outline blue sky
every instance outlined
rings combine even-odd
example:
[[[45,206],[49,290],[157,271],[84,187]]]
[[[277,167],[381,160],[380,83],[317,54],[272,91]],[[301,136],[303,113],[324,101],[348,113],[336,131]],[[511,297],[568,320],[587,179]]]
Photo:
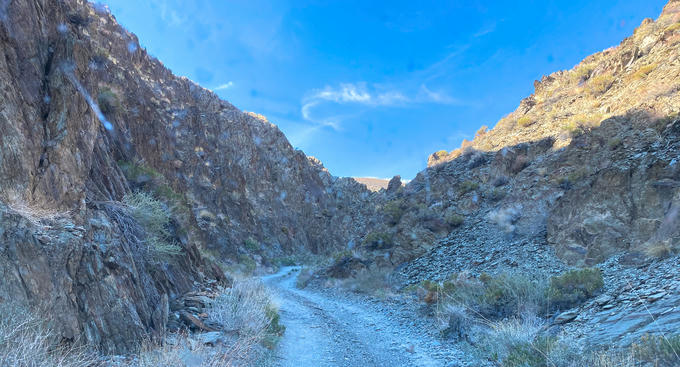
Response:
[[[493,126],[503,116],[516,108],[520,100],[533,92],[533,81],[554,71],[571,68],[587,55],[616,45],[647,17],[657,18],[666,0],[535,0],[519,1],[463,0],[455,1],[253,0],[106,0],[107,4],[120,23],[138,36],[142,45],[176,74],[186,76],[217,93],[240,109],[260,113],[279,126],[294,146],[321,160],[333,175],[387,177],[399,174],[408,179],[424,168],[429,154],[440,149],[453,150],[466,138],[470,139],[481,125]]]

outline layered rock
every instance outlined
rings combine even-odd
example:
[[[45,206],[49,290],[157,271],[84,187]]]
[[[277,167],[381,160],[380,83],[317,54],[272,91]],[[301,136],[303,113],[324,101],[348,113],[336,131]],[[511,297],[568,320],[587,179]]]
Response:
[[[199,254],[199,249],[222,260],[250,257],[264,263],[277,256],[297,252],[319,253],[345,247],[365,226],[361,218],[372,214],[371,193],[353,180],[332,177],[319,162],[292,148],[278,128],[259,115],[245,113],[185,78],[178,78],[140,47],[136,37],[119,26],[106,8],[80,0],[20,0],[0,3],[0,182],[2,253],[3,284],[11,294],[46,309],[55,318],[62,337],[96,344],[105,352],[130,352],[143,338],[163,332],[167,315],[165,301],[191,290],[195,283],[222,275]],[[150,260],[143,234],[129,234],[130,213],[120,201],[133,190],[149,191],[173,210],[173,238],[181,247],[183,253],[170,261]]]

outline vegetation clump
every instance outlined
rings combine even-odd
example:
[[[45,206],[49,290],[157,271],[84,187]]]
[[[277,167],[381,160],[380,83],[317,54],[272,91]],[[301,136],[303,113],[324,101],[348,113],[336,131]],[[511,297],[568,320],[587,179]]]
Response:
[[[446,218],[446,222],[451,228],[455,228],[460,226],[464,223],[465,217],[461,215],[454,213],[449,215]]]
[[[393,237],[389,233],[376,231],[377,232],[372,232],[365,236],[363,240],[363,244],[367,249],[372,250],[380,250],[390,248],[394,245]]]
[[[244,241],[244,245],[247,250],[252,252],[256,251],[260,249],[260,245],[259,244],[256,240],[251,237],[249,237]]]
[[[109,87],[105,87],[100,90],[97,99],[99,108],[101,112],[105,115],[109,115],[116,112],[120,107],[120,102],[117,94]]]
[[[531,117],[527,116],[523,116],[517,120],[517,125],[520,127],[527,127],[531,125],[535,122]]]
[[[575,83],[579,83],[589,78],[591,74],[594,69],[594,65],[592,64],[586,64],[580,66],[574,70],[572,79]]]
[[[612,75],[604,74],[605,75],[600,75],[590,79],[587,84],[587,91],[593,96],[598,96],[606,92],[610,89],[613,84],[615,80]]]
[[[651,64],[640,67],[633,75],[633,79],[643,79],[653,71],[657,68],[657,64]]]
[[[570,134],[573,137],[584,134],[589,131],[593,128],[599,126],[602,121],[604,117],[602,114],[596,113],[591,114],[580,114],[572,116],[563,126],[563,130]]]
[[[132,215],[145,231],[145,242],[148,248],[157,259],[163,259],[181,254],[183,249],[174,242],[170,233],[170,215],[167,207],[162,203],[146,192],[139,191],[124,196],[123,201],[130,209]]]
[[[582,269],[572,270],[558,276],[550,278],[550,285],[547,292],[549,302],[552,309],[569,309],[581,303],[596,294],[604,285],[602,273],[598,268],[584,268]]]
[[[506,191],[499,188],[493,188],[488,194],[488,198],[492,201],[496,202],[502,200],[506,195]]]
[[[210,321],[222,326],[224,330],[235,330],[245,343],[249,343],[251,348],[258,343],[262,343],[266,346],[272,347],[285,330],[285,326],[281,325],[277,306],[272,301],[272,296],[269,290],[261,281],[253,279],[236,280],[230,288],[223,289],[221,293],[213,302],[208,313]]]
[[[663,335],[645,335],[637,342],[633,344],[631,348],[635,356],[641,360],[650,363],[654,366],[673,366],[680,361],[680,334],[667,336]]]
[[[405,210],[405,206],[404,201],[400,199],[396,199],[388,202],[383,206],[383,212],[388,221],[389,225],[394,225],[398,224],[404,214]]]
[[[671,240],[664,240],[651,243],[646,246],[644,251],[648,258],[655,259],[661,259],[669,257],[677,252],[677,248],[672,244]]]
[[[28,367],[41,366],[64,367],[86,367],[99,365],[97,356],[85,349],[66,345],[59,343],[60,337],[59,333],[52,329],[45,320],[44,315],[39,315],[32,310],[19,304],[10,297],[0,297],[0,366],[11,366]]]
[[[468,180],[462,182],[458,185],[458,189],[461,194],[465,194],[473,191],[478,189],[479,187],[479,183],[474,181]]]

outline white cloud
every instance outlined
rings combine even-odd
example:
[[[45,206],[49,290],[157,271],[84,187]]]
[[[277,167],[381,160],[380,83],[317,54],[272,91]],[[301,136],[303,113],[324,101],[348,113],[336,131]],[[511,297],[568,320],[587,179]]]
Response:
[[[449,96],[443,91],[432,91],[423,84],[417,91],[407,92],[377,84],[369,84],[365,82],[341,83],[336,87],[327,86],[322,89],[312,90],[302,101],[301,113],[304,119],[308,121],[338,129],[343,116],[337,116],[319,118],[312,113],[315,108],[325,104],[345,105],[350,104],[367,107],[406,107],[417,104],[460,104],[458,100]]]
[[[435,91],[431,90],[423,83],[420,88],[418,96],[418,100],[424,103],[431,103],[451,105],[460,105],[465,104],[460,100],[452,97],[443,91]]]
[[[218,86],[214,88],[214,91],[223,90],[233,87],[234,83],[231,81],[230,81],[226,83]]]

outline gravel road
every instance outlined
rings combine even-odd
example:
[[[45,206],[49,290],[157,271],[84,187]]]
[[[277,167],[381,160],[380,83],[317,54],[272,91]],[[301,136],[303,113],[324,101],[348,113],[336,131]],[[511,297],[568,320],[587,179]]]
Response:
[[[278,296],[280,303],[281,322],[286,326],[286,332],[277,348],[274,365],[285,367],[350,366],[383,366],[387,367],[408,366],[464,366],[461,352],[441,342],[420,328],[410,315],[404,315],[409,311],[390,308],[386,309],[384,304],[370,301],[359,296],[348,294],[332,293],[311,289],[300,290],[294,286],[299,272],[299,267],[287,267],[275,274],[263,277],[264,282],[270,286]]]

